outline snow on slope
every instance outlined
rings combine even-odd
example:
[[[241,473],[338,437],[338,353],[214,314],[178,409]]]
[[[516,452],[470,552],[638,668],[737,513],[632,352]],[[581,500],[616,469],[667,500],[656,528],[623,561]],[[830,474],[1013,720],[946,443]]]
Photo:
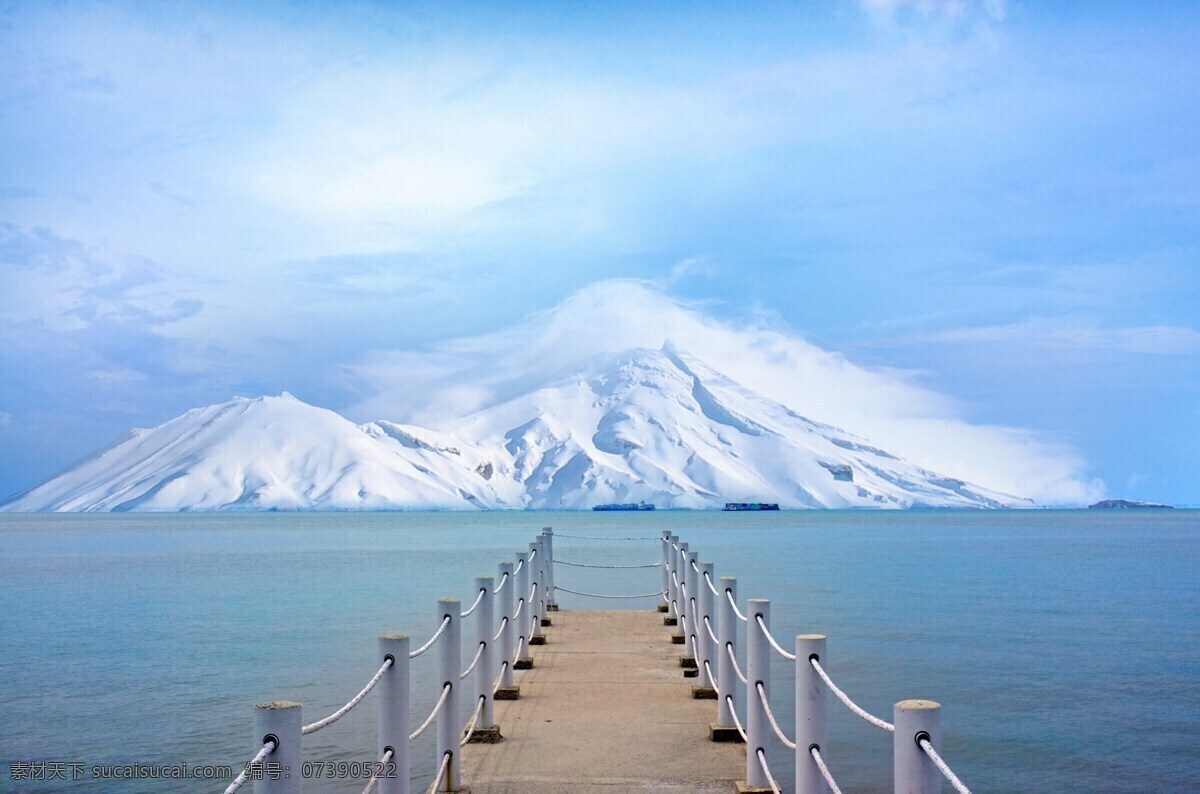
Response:
[[[286,393],[277,397],[242,398],[190,411],[151,430],[137,430],[98,456],[17,497],[2,508],[11,511],[82,511],[256,509],[397,509],[493,507],[505,504],[486,479],[462,465],[455,472],[445,459],[449,455],[395,441],[381,425],[360,428],[332,411],[311,406]]]
[[[935,474],[901,460],[846,432],[813,422],[742,387],[669,344],[662,350],[637,350],[599,357],[581,374],[472,415],[449,429],[451,434],[483,448],[502,446],[512,460],[511,477],[523,484],[530,508],[584,508],[603,502],[644,500],[664,507],[715,508],[727,501],[772,501],[787,507],[899,507],[932,506],[994,507],[1022,503],[1020,499]]]
[[[644,500],[662,507],[712,508],[729,501],[770,501],[785,507],[997,507],[1028,502],[926,471],[838,429],[813,422],[745,388],[669,344],[661,350],[640,349],[600,356],[575,375],[466,417],[441,432],[382,420],[358,427],[334,412],[305,404],[286,393],[278,397],[241,398],[188,412],[151,430],[137,430],[107,450],[0,507],[12,511],[86,511],[260,509],[374,509],[587,508],[600,503]]]

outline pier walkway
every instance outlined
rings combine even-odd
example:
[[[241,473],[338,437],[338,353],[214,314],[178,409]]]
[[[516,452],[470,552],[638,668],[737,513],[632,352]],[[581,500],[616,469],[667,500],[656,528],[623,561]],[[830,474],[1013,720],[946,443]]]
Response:
[[[560,792],[733,792],[735,780],[745,775],[745,746],[708,741],[714,701],[691,699],[692,679],[684,678],[679,661],[681,646],[673,644],[659,612],[595,611],[554,611],[546,645],[537,649],[535,667],[520,674],[521,699],[496,703],[495,719],[505,737],[502,743],[473,745],[463,758],[463,778],[474,794],[552,794]]]
[[[378,707],[377,762],[343,764],[349,776],[366,778],[362,794],[455,794],[552,794],[556,792],[739,792],[749,794],[842,794],[827,760],[827,695],[831,695],[857,717],[893,736],[893,791],[909,794],[940,794],[946,781],[960,794],[971,794],[938,752],[942,736],[939,703],[913,699],[896,702],[890,722],[861,708],[834,682],[825,634],[800,634],[781,643],[770,631],[770,600],[754,598],[739,602],[736,577],[714,575],[714,563],[700,561],[688,543],[667,532],[658,538],[557,535],[548,527],[514,561],[499,562],[496,576],[477,576],[468,607],[456,598],[439,599],[431,632],[418,648],[407,634],[381,634],[374,676],[347,703],[321,719],[306,723],[301,702],[273,701],[256,705],[251,759],[223,793],[235,794],[251,780],[255,794],[301,794],[313,763],[304,761],[304,736],[332,727],[375,690]],[[555,583],[558,569],[642,569],[654,590],[635,593],[583,592]],[[588,560],[555,557],[554,539],[639,542],[659,554],[636,564],[616,564],[591,552]],[[556,592],[592,599],[645,604],[637,611],[557,610]],[[790,663],[792,678],[774,694],[777,706],[790,699],[794,714],[781,725],[772,706],[771,660],[780,657]],[[432,780],[412,764],[413,743],[431,730],[438,764]],[[439,693],[429,716],[409,713],[415,681]],[[425,667],[416,679],[410,674],[413,661]]]

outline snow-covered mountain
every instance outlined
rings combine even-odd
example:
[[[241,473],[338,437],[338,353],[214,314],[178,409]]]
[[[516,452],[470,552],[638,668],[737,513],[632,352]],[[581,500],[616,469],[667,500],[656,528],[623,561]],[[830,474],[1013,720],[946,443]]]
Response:
[[[380,420],[359,427],[334,412],[306,404],[289,395],[235,400],[186,413],[151,430],[137,430],[108,449],[0,507],[12,511],[86,511],[248,509],[583,509],[603,502],[644,500],[662,507],[713,508],[730,501],[771,501],[786,507],[997,507],[1030,503],[922,469],[841,430],[812,421],[733,382],[700,361],[668,344],[661,350],[638,349],[599,357],[574,375],[474,414],[438,431]]]

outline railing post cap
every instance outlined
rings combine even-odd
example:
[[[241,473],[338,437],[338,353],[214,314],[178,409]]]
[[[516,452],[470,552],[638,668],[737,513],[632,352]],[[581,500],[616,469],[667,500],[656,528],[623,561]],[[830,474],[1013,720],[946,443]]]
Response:
[[[271,701],[255,705],[255,709],[266,710],[275,710],[298,709],[302,707],[302,703],[286,700],[280,700],[276,701]]]
[[[934,701],[921,699],[911,699],[898,702],[894,705],[896,710],[912,711],[929,710],[937,710],[941,708],[940,704]]]
[[[753,598],[748,599],[748,603],[753,604],[768,604],[770,603],[769,599]]]
[[[827,639],[826,635],[818,634],[802,634],[796,636],[797,641],[798,640],[812,641],[817,640],[825,640]]]
[[[461,603],[460,599],[456,598],[443,598],[438,600],[438,604],[444,604],[448,605],[452,604],[456,605],[460,605]]]
[[[732,576],[721,576],[719,581],[727,581],[736,583],[736,577]]]
[[[410,636],[406,634],[381,634],[379,637],[380,640],[409,640]]]

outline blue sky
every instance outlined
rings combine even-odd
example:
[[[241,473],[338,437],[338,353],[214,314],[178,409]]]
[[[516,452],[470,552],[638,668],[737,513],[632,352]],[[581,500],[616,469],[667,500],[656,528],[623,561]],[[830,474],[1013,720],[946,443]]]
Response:
[[[805,341],[892,382],[918,386],[961,421],[1008,429],[1069,453],[1074,478],[1109,495],[1200,505],[1200,147],[1195,146],[1200,119],[1200,10],[1190,4],[972,2],[968,0],[839,0],[756,4],[752,11],[714,3],[345,4],[4,3],[0,18],[0,493],[29,487],[135,425],[154,425],[192,406],[282,389],[365,421],[396,390],[370,369],[398,351],[433,356],[463,339],[489,338],[597,283],[632,279],[728,328],[763,328]]]

